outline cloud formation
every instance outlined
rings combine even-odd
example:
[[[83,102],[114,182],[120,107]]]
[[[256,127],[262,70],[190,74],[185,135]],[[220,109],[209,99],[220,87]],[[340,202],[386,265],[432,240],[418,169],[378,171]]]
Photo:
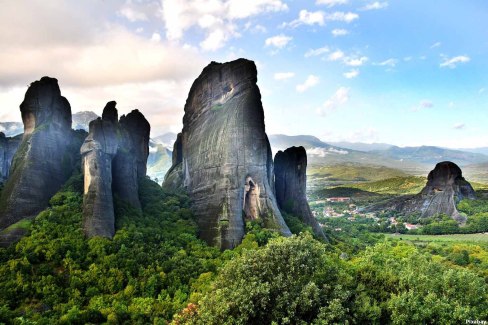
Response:
[[[279,72],[274,74],[274,79],[277,80],[281,81],[282,80],[286,80],[294,77],[295,75],[295,73],[291,72]]]
[[[316,4],[319,5],[325,5],[328,7],[332,7],[338,5],[343,5],[348,3],[348,0],[316,0]]]
[[[375,10],[383,9],[387,7],[388,7],[388,2],[384,1],[384,2],[375,1],[375,2],[370,3],[359,9],[364,11]]]
[[[351,70],[347,72],[343,73],[343,76],[348,79],[356,78],[359,74],[360,73],[359,70],[355,69],[354,69],[352,70]]]
[[[293,38],[289,36],[283,35],[285,34],[281,34],[266,39],[265,42],[265,46],[270,47],[274,47],[278,49],[281,49],[285,47]]]
[[[456,56],[451,58],[445,57],[443,61],[443,62],[440,63],[440,67],[442,68],[444,67],[448,67],[452,69],[457,67],[456,66],[460,63],[466,63],[470,61],[470,57],[469,57],[465,55],[460,55],[462,56]]]
[[[302,93],[309,89],[310,88],[316,86],[319,82],[319,77],[318,77],[314,75],[309,75],[303,84],[298,84],[296,87],[297,92]]]
[[[320,115],[324,115],[328,112],[334,110],[348,102],[350,95],[349,97],[350,88],[343,87],[339,87],[336,91],[328,100],[326,100],[321,108],[317,109],[317,113]]]
[[[349,31],[345,29],[333,29],[331,32],[331,34],[335,37],[344,36],[350,33],[349,32]]]

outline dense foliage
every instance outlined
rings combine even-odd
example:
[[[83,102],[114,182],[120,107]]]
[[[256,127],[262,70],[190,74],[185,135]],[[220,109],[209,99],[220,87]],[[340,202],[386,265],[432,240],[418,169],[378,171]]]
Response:
[[[188,197],[182,194],[165,192],[159,185],[144,179],[139,186],[144,210],[141,214],[120,202],[116,201],[117,231],[113,240],[101,238],[85,239],[81,228],[82,180],[79,175],[70,180],[64,189],[52,198],[50,208],[41,213],[30,225],[30,234],[8,249],[0,249],[0,322],[17,324],[92,323],[161,324],[253,324],[406,323],[432,323],[455,324],[470,319],[488,319],[488,251],[486,247],[463,244],[450,245],[431,244],[422,246],[386,240],[380,235],[373,235],[364,229],[352,229],[348,232],[327,232],[332,245],[314,239],[309,228],[292,215],[284,216],[295,236],[285,239],[273,231],[263,229],[259,221],[247,223],[245,240],[236,249],[221,252],[198,239],[196,224],[190,211]]]

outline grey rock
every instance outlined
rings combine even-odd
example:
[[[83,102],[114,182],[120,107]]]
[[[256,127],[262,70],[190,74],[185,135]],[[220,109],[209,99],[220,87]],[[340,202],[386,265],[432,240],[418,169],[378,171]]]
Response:
[[[213,62],[206,67],[192,85],[185,107],[185,114],[183,120],[183,129],[176,142],[173,155],[173,165],[166,176],[163,186],[175,188],[183,187],[187,189],[191,200],[191,206],[199,224],[200,237],[209,243],[224,249],[234,247],[240,243],[245,232],[245,220],[262,219],[266,227],[277,230],[286,235],[291,234],[278,208],[274,194],[273,177],[273,164],[270,146],[265,132],[264,115],[259,88],[257,84],[257,73],[255,64],[251,61],[241,59],[223,64]]]
[[[68,101],[61,95],[57,80],[53,78],[44,77],[37,81],[32,83],[26,92],[24,100],[20,106],[22,118],[24,125],[24,133],[19,147],[14,156],[10,170],[10,174],[0,197],[0,230],[24,218],[32,218],[48,206],[48,201],[61,187],[72,174],[76,159],[75,145],[71,128],[71,109]]]
[[[4,133],[0,132],[0,184],[5,183],[8,178],[13,158],[22,140],[22,135],[18,135],[14,137],[6,137]]]
[[[311,226],[316,235],[324,239],[327,239],[322,229],[314,217],[309,206],[306,195],[306,180],[307,156],[305,148],[301,146],[299,147],[293,147],[289,148],[284,151],[280,151],[275,155],[274,164],[276,197],[278,205],[281,210],[297,216],[306,224]]]
[[[146,176],[146,165],[148,156],[150,125],[141,113],[135,110],[117,121],[118,115],[115,102],[109,102],[105,107],[102,117],[90,122],[88,136],[81,147],[82,163],[82,168],[84,176],[84,186],[83,221],[85,234],[89,237],[98,236],[111,238],[115,232],[114,195],[140,211],[141,207],[138,191],[138,179]]]
[[[426,185],[419,194],[396,203],[395,209],[408,214],[420,212],[422,217],[427,217],[442,213],[450,216],[459,222],[463,223],[466,219],[460,215],[456,207],[456,203],[463,199],[475,199],[475,192],[470,183],[466,181],[462,175],[461,169],[455,164],[449,161],[445,161],[437,164],[433,170],[428,175],[428,180]]]

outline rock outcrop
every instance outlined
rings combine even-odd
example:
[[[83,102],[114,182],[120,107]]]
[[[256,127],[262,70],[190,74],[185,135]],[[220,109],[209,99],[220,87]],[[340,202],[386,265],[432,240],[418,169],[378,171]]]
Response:
[[[305,148],[301,146],[299,147],[293,147],[289,148],[284,151],[280,151],[275,155],[274,164],[276,197],[279,208],[284,211],[299,217],[305,224],[311,226],[316,235],[325,239],[327,239],[321,227],[314,217],[309,206],[306,195],[306,180],[307,156]]]
[[[223,64],[213,62],[205,68],[192,85],[185,107],[182,132],[176,141],[173,154],[173,165],[166,176],[163,186],[172,188],[185,187],[189,193],[192,209],[197,219],[201,237],[206,241],[223,249],[231,248],[240,243],[245,231],[245,220],[262,219],[265,227],[277,230],[286,235],[290,235],[290,231],[284,221],[276,203],[273,180],[274,176],[271,150],[265,130],[264,115],[259,88],[257,84],[257,73],[255,64],[251,61],[240,59],[235,61]]]
[[[20,107],[24,128],[24,133],[19,147],[14,156],[10,170],[10,174],[0,197],[0,230],[24,218],[32,218],[48,206],[49,199],[55,194],[71,175],[75,164],[77,150],[73,150],[78,144],[74,143],[71,127],[71,110],[69,102],[62,96],[56,78],[44,77],[31,84]]]
[[[0,184],[5,183],[8,178],[13,158],[22,140],[22,135],[18,135],[14,137],[6,137],[4,133],[0,132]]]
[[[138,178],[146,176],[146,163],[148,158],[150,125],[145,118],[139,111],[135,110],[118,120],[118,113],[116,107],[116,103],[113,101],[108,103],[104,109],[102,117],[92,121],[89,125],[89,134],[81,148],[82,162],[82,170],[84,174],[84,202],[83,206],[84,228],[86,235],[90,237],[94,236],[113,237],[115,230],[114,201],[114,195],[137,209],[141,208],[138,191]]]
[[[442,213],[450,216],[459,222],[465,222],[464,218],[459,214],[456,208],[456,203],[463,199],[475,199],[475,193],[471,185],[463,178],[461,169],[453,162],[445,161],[437,164],[433,170],[428,175],[428,180],[426,185],[420,193],[407,200],[397,203],[396,210],[409,214],[414,213],[420,213],[422,217],[427,217]]]

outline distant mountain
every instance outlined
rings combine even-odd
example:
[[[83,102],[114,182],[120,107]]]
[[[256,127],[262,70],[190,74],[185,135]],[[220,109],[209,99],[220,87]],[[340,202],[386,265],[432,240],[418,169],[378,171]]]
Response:
[[[74,130],[81,129],[88,131],[89,125],[89,123],[93,120],[97,119],[99,116],[95,113],[91,111],[81,111],[83,112],[74,113],[72,116],[72,127]]]
[[[329,144],[340,147],[348,149],[361,151],[368,152],[378,150],[386,150],[392,147],[393,147],[393,145],[384,143],[372,143],[352,142],[348,142],[342,141],[344,142],[328,142]]]
[[[313,136],[306,135],[290,136],[277,134],[269,136],[271,146],[274,153],[292,146],[303,146],[307,150],[308,162],[311,168],[326,166],[349,164],[353,164],[358,167],[363,166],[383,166],[403,171],[409,174],[418,175],[424,175],[428,170],[429,166],[421,164],[417,162],[408,160],[403,160],[380,156],[380,154],[349,149],[328,144]]]
[[[153,140],[149,140],[149,155],[147,163],[147,175],[152,179],[160,183],[164,180],[164,176],[171,166],[172,164],[172,152],[166,148],[163,144],[154,142]]]
[[[458,150],[449,149],[432,146],[410,147],[401,147],[393,146],[386,150],[379,150],[371,151],[372,154],[375,154],[386,159],[391,159],[403,161],[410,161],[422,164],[433,166],[439,162],[444,161],[451,161],[460,166],[465,166],[467,165],[488,162],[488,156],[481,154]]]
[[[16,135],[20,134],[24,132],[24,127],[22,122],[0,122],[0,132],[2,132],[8,137],[12,137]]]
[[[156,143],[161,144],[170,150],[173,150],[173,147],[175,140],[176,142],[177,134],[172,132],[168,132],[168,133],[163,134],[155,137],[151,139]]]
[[[468,152],[484,154],[484,155],[488,155],[488,147],[481,147],[479,148],[469,148],[457,149],[459,150]]]

